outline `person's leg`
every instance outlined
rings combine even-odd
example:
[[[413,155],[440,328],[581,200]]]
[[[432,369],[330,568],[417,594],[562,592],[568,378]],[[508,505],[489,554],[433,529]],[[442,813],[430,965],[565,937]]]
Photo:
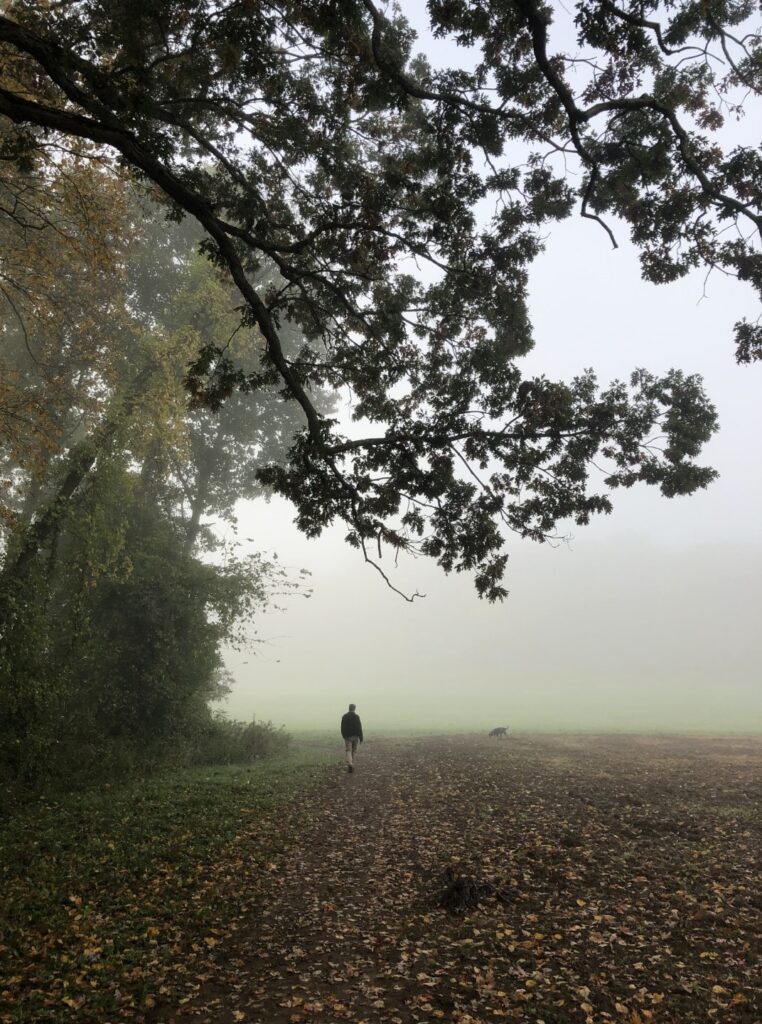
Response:
[[[354,761],[354,757],[357,753],[358,743],[360,741],[356,737],[352,739],[352,751],[353,763]]]
[[[354,754],[353,739],[345,739],[345,745],[346,761],[349,769],[351,772],[353,765],[353,752]]]

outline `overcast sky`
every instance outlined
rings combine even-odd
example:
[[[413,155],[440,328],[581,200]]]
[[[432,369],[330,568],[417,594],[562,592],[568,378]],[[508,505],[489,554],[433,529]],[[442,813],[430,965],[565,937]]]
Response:
[[[426,561],[406,560],[394,581],[428,596],[411,606],[391,592],[342,540],[342,528],[309,542],[292,526],[293,510],[281,499],[242,506],[240,536],[254,538],[252,549],[276,550],[284,564],[312,571],[313,597],[288,600],[285,610],[260,617],[258,650],[228,656],[237,683],[227,709],[238,718],[256,715],[293,729],[333,728],[349,700],[356,702],[369,734],[375,729],[485,729],[506,723],[517,728],[762,730],[762,662],[759,624],[762,610],[762,464],[762,365],[739,367],[734,363],[732,329],[736,320],[759,313],[751,290],[725,277],[698,274],[661,288],[641,281],[636,254],[619,229],[620,248],[613,252],[601,228],[577,218],[554,228],[531,276],[531,309],[537,347],[522,363],[523,372],[563,379],[592,366],[603,383],[641,366],[659,372],[673,366],[702,376],[720,415],[721,431],[708,447],[705,460],[722,474],[709,490],[692,497],[668,500],[648,488],[615,494],[615,513],[586,528],[574,528],[572,540],[556,548],[510,539],[509,599],[497,607],[480,602],[467,577],[448,578]],[[421,3],[404,6],[420,26]]]

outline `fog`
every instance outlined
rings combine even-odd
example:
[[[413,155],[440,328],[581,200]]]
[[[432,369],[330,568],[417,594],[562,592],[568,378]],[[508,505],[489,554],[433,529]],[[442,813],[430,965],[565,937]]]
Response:
[[[719,413],[721,429],[706,450],[706,461],[722,474],[708,490],[692,497],[667,500],[647,487],[614,495],[615,513],[584,528],[570,528],[568,540],[554,548],[509,538],[508,600],[496,608],[478,600],[469,578],[447,578],[433,565],[407,559],[393,575],[395,587],[427,594],[411,605],[387,589],[380,577],[343,543],[340,526],[315,542],[298,535],[290,506],[279,500],[242,507],[240,536],[253,538],[252,549],[276,551],[283,564],[312,571],[313,597],[286,600],[284,609],[260,616],[256,650],[228,655],[237,684],[225,707],[236,717],[262,716],[293,729],[334,728],[348,701],[356,702],[368,730],[485,729],[502,723],[523,729],[762,731],[762,664],[759,629],[762,600],[762,466],[758,446],[762,435],[761,366],[739,367],[734,363],[732,328],[737,319],[759,315],[750,289],[719,275],[695,274],[675,284],[659,287],[641,281],[638,260],[622,226],[613,224],[620,247],[613,251],[600,226],[577,218],[551,229],[545,253],[533,267],[530,295],[537,347],[521,364],[524,372],[565,379],[591,366],[603,384],[640,366],[659,372],[673,366],[702,376]],[[424,20],[416,5],[405,5],[405,13],[421,26]]]
[[[349,700],[356,702],[368,730],[484,729],[500,723],[528,729],[762,731],[762,696],[759,624],[762,607],[762,468],[757,448],[762,431],[759,366],[738,367],[733,362],[731,324],[754,307],[751,295],[734,281],[697,276],[661,289],[640,281],[636,257],[626,244],[613,253],[597,227],[576,221],[556,228],[533,272],[532,297],[537,346],[523,364],[526,372],[565,377],[593,365],[603,382],[641,365],[657,371],[672,365],[701,374],[720,414],[721,431],[707,448],[706,461],[720,470],[720,480],[696,496],[667,500],[647,487],[614,494],[615,512],[585,528],[571,527],[568,540],[554,547],[509,538],[508,599],[497,607],[479,601],[468,577],[449,578],[427,561],[407,559],[393,574],[395,586],[427,595],[411,605],[387,589],[380,577],[343,543],[341,526],[310,542],[293,527],[291,506],[278,499],[242,507],[239,536],[254,539],[251,547],[277,553],[282,564],[311,571],[312,597],[292,597],[258,619],[255,650],[228,654],[237,685],[225,708],[236,717],[270,719],[291,729],[333,728]]]
[[[342,562],[316,572],[314,597],[292,604],[287,614],[266,619],[268,640],[255,658],[230,659],[239,682],[229,708],[236,716],[257,713],[296,729],[333,727],[348,700],[355,701],[370,734],[374,729],[483,729],[501,723],[524,729],[581,729],[751,731],[762,727],[762,698],[754,667],[757,657],[762,549],[717,545],[689,546],[678,552],[637,537],[581,543],[569,549],[516,552],[512,570],[513,593],[506,604],[494,608],[478,602],[467,579],[442,579],[433,567],[417,567],[410,575],[429,589],[427,599],[405,606],[369,573]]]

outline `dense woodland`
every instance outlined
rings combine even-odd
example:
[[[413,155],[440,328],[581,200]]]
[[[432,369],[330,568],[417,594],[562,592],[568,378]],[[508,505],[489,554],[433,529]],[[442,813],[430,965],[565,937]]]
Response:
[[[295,415],[275,416],[270,392],[234,396],[215,412],[189,400],[183,383],[189,360],[206,344],[225,346],[242,366],[257,367],[262,352],[258,334],[239,330],[229,286],[198,251],[198,233],[169,219],[147,193],[113,168],[57,152],[49,162],[30,170],[14,169],[3,178],[3,240],[3,295],[7,304],[2,353],[3,476],[2,535],[3,569],[3,769],[21,782],[61,774],[70,779],[186,760],[240,758],[278,746],[281,738],[262,725],[245,728],[212,715],[208,703],[226,694],[222,645],[246,641],[243,633],[256,610],[275,594],[299,587],[299,580],[262,556],[244,556],[209,523],[235,525],[235,502],[262,492],[255,473],[260,460],[282,457],[296,424]]]
[[[736,125],[753,123],[762,84],[762,52],[755,3],[721,0],[669,4],[580,0],[571,12],[530,0],[429,0],[431,30],[469,51],[461,66],[433,67],[423,58],[403,12],[364,0],[318,3],[258,0],[16,0],[0,14],[0,708],[0,765],[15,786],[180,760],[241,756],[280,740],[270,729],[215,720],[208,703],[225,690],[223,646],[242,640],[256,611],[282,589],[301,586],[267,557],[243,557],[214,524],[234,524],[236,502],[270,490],[291,499],[299,526],[311,537],[342,521],[348,542],[393,587],[389,566],[400,551],[433,557],[444,571],[469,572],[481,597],[503,599],[509,539],[543,540],[612,510],[616,488],[650,484],[669,497],[707,486],[716,474],[700,457],[718,419],[701,380],[676,369],[660,376],[635,367],[629,380],[599,383],[593,369],[572,381],[522,377],[521,357],[534,345],[526,301],[529,269],[557,220],[578,214],[595,222],[602,247],[630,234],[647,279],[665,285],[697,267],[733,275],[762,292],[762,156]],[[762,354],[760,323],[736,322],[736,358],[749,363]],[[558,48],[554,19],[572,18],[575,49]],[[337,395],[352,395],[352,424],[337,411]]]

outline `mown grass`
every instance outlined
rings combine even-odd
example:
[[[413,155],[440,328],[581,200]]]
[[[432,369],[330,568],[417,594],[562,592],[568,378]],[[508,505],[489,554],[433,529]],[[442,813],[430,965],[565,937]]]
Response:
[[[277,829],[278,818],[299,796],[320,780],[337,756],[336,743],[299,744],[289,755],[246,767],[208,767],[173,772],[121,786],[106,787],[60,798],[41,800],[0,824],[0,1021],[17,1022],[136,1019],[139,1007],[151,1008],[157,991],[171,992],[173,972],[184,948],[196,941],[214,946],[236,908],[236,838],[245,830],[250,849],[260,847],[263,856]]]

